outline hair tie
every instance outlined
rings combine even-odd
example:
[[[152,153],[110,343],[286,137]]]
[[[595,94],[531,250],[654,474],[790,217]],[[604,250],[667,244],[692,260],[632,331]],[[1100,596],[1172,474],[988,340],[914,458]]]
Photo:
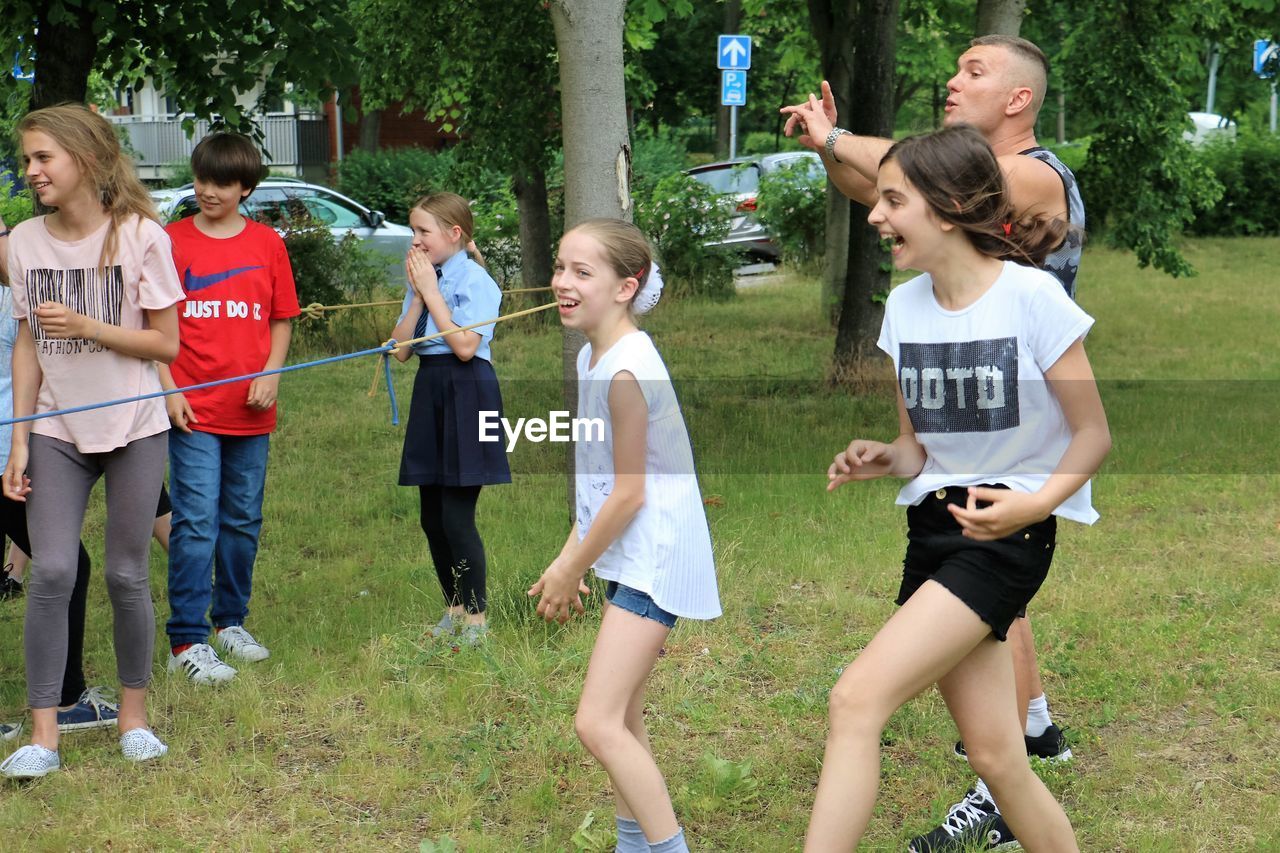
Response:
[[[1011,237],[1011,222],[1005,222],[1001,224],[1006,238]]]
[[[638,314],[646,314],[656,306],[661,296],[663,288],[663,282],[658,264],[651,261],[649,267],[649,272],[648,276],[637,292],[632,302],[633,310]]]

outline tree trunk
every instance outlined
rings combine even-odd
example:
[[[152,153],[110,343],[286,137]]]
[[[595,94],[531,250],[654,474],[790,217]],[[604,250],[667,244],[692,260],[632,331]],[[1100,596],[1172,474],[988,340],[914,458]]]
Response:
[[[93,30],[94,18],[90,3],[66,4],[65,17],[57,23],[41,20],[35,36],[35,64],[30,106],[32,110],[68,102],[85,103],[87,96],[88,76],[94,64],[98,42]]]
[[[857,135],[888,137],[892,135],[894,120],[894,80],[895,38],[898,14],[898,0],[860,0],[854,38],[852,78],[857,88],[857,111],[850,114],[847,128]],[[847,275],[838,323],[834,359],[835,375],[872,352],[883,316],[883,305],[873,298],[889,288],[889,275],[884,263],[886,256],[880,248],[878,234],[867,222],[865,208],[855,204],[849,220],[849,245]]]
[[[717,159],[723,160],[729,158],[730,140],[730,107],[719,106],[716,115],[716,136],[715,155]],[[741,0],[725,0],[722,33],[727,34],[737,34],[741,23]]]
[[[550,219],[545,170],[536,164],[531,164],[527,174],[513,175],[513,190],[516,197],[519,217],[519,236],[521,251],[521,275],[522,287],[528,288],[549,286],[552,266]],[[533,302],[539,304],[546,301],[541,294],[535,294]],[[549,318],[548,313],[544,312],[533,316],[540,320]]]
[[[836,104],[838,119],[847,125],[855,116],[853,62],[854,35],[857,28],[854,24],[858,11],[858,0],[809,0],[810,25],[819,47],[822,75],[830,84]],[[828,181],[827,194],[826,244],[824,254],[825,265],[822,294],[822,306],[829,323],[835,323],[839,315],[848,273],[849,242],[844,236],[849,234],[852,202]]]
[[[553,0],[550,6],[559,57],[562,110],[564,163],[565,229],[586,219],[600,216],[631,219],[630,170],[631,151],[628,134],[623,65],[624,0]],[[562,348],[563,386],[566,409],[577,412],[577,354],[586,341],[580,333],[565,329]],[[571,518],[575,507],[573,454],[566,454],[568,500]]]
[[[362,150],[375,154],[380,148],[380,135],[383,111],[379,109],[372,109],[363,112],[360,119],[358,147]]]
[[[1018,36],[1026,5],[1026,0],[978,0],[975,32],[975,36],[998,34]]]

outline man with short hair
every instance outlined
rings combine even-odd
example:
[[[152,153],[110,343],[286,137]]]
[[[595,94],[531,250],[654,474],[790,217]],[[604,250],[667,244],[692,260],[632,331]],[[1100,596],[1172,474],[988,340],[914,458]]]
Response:
[[[1031,42],[1015,36],[992,35],[975,38],[957,61],[957,73],[947,82],[944,125],[969,124],[979,131],[991,146],[1005,174],[1010,199],[1019,220],[1046,217],[1066,220],[1072,227],[1064,242],[1044,263],[1045,270],[1055,275],[1074,299],[1086,212],[1073,173],[1051,152],[1036,143],[1035,121],[1046,95],[1049,64],[1043,52]],[[808,102],[784,108],[787,136],[800,131],[799,142],[820,154],[831,182],[848,197],[870,208],[877,202],[876,177],[881,162],[894,140],[856,135],[835,126],[837,115],[829,83],[822,81],[822,101],[810,94]],[[1061,730],[1051,721],[1038,669],[1030,624],[1024,615],[1009,628],[1019,701],[1029,757],[1060,761],[1072,758]],[[910,849],[917,853],[970,849],[995,849],[1015,842],[984,782],[980,778],[937,829],[912,841]],[[955,752],[964,758],[963,743],[956,743]]]

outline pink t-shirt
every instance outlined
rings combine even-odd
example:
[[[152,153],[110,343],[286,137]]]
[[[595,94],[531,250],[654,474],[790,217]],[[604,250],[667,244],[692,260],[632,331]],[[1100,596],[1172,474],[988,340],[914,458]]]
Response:
[[[162,227],[152,220],[130,217],[117,228],[117,248],[112,264],[105,272],[97,268],[109,222],[81,241],[68,242],[57,239],[47,230],[43,216],[18,224],[10,234],[8,260],[15,319],[28,320],[43,376],[36,403],[36,414],[161,391],[157,370],[152,361],[121,354],[88,339],[49,339],[31,312],[40,302],[57,301],[101,322],[137,330],[147,327],[145,310],[165,309],[184,298],[173,264],[170,241]],[[170,428],[163,398],[152,399],[39,420],[32,423],[32,432],[73,443],[81,453],[107,452]]]

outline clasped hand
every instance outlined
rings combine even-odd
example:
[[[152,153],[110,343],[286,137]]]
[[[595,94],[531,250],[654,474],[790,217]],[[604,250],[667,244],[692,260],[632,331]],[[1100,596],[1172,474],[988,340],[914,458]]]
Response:
[[[530,597],[541,595],[536,610],[539,615],[548,621],[567,622],[574,612],[582,614],[585,609],[580,596],[584,594],[590,594],[590,590],[576,572],[557,558],[527,592]]]
[[[58,302],[46,301],[37,306],[34,313],[46,337],[58,339],[89,338],[93,335],[95,321]]]
[[[961,527],[964,536],[975,540],[986,541],[1000,539],[1048,517],[1049,513],[1042,505],[1036,495],[1009,489],[972,486],[967,489],[968,495],[965,507],[953,503],[947,507]],[[990,505],[980,508],[976,505],[980,501]]]
[[[406,257],[406,274],[409,280],[421,298],[425,301],[429,295],[439,294],[439,283],[435,268],[427,252],[412,246]]]

